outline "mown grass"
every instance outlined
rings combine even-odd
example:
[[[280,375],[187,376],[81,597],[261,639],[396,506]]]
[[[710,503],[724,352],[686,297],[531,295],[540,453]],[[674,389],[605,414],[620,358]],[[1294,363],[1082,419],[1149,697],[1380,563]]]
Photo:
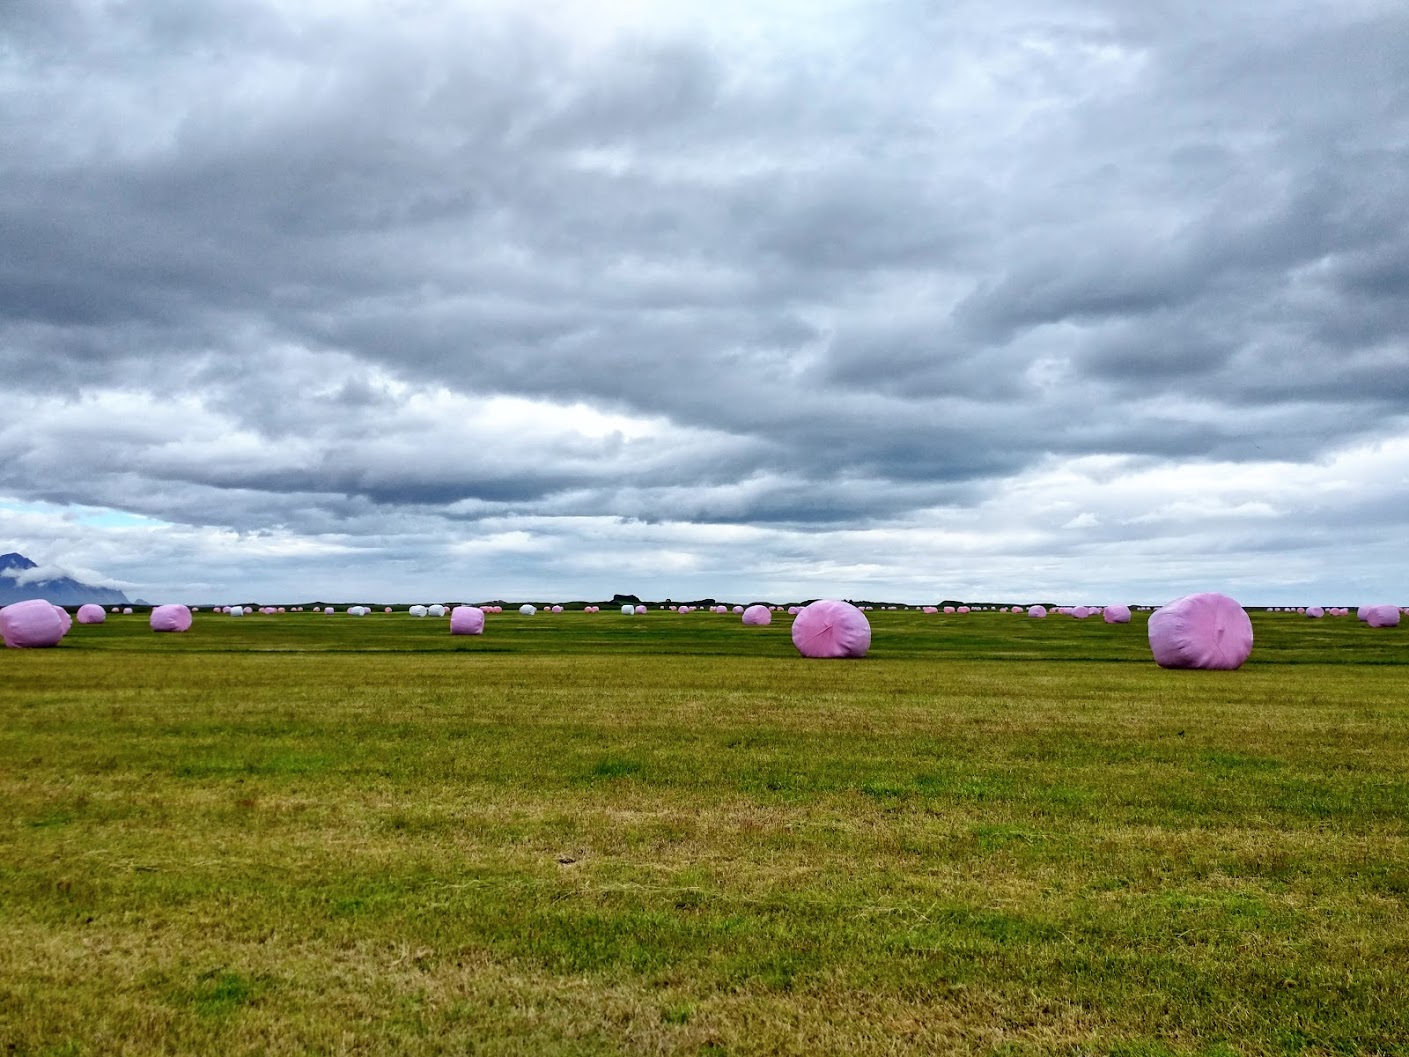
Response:
[[[76,631],[64,648],[0,655],[0,1053],[760,1054],[769,1053],[1409,1054],[1409,705],[1405,705],[1406,632],[1259,613],[1255,659],[1240,672],[1163,672],[1149,662],[1143,627],[977,614],[961,619],[875,611],[873,653],[862,663],[804,662],[792,651],[785,621],[757,630],[716,614],[494,616],[483,639],[450,638],[441,622],[398,616],[201,618],[188,635],[152,635],[136,616]]]

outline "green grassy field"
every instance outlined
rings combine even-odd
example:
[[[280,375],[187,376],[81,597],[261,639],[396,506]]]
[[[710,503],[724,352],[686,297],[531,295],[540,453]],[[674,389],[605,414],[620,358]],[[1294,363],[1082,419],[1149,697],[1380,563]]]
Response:
[[[153,635],[140,615],[75,629],[61,649],[0,654],[0,1054],[443,1054],[1409,1054],[1409,628],[1375,631],[1354,622],[1257,613],[1254,659],[1240,672],[1166,672],[1150,662],[1143,624],[874,612],[872,655],[860,662],[805,662],[792,651],[786,621],[746,630],[732,614],[491,616],[483,638],[450,638],[444,622],[396,616],[199,617],[188,635]]]

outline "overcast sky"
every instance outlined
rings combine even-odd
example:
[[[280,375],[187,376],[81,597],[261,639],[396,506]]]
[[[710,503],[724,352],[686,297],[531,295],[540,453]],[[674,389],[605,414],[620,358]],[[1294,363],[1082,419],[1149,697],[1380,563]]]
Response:
[[[1401,0],[954,0],[485,0],[4,0],[0,19],[0,547],[162,600],[490,597],[859,597],[1161,602],[1191,590],[1223,589],[1248,604],[1409,599],[1409,6]]]

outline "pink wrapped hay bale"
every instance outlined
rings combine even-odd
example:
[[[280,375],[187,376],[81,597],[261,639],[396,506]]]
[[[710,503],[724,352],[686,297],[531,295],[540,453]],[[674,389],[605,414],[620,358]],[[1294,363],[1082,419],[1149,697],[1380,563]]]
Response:
[[[179,604],[166,604],[153,607],[149,619],[149,625],[154,632],[185,632],[192,626],[193,620],[192,612],[187,606]]]
[[[733,608],[733,612],[736,614],[742,614],[746,608],[741,605],[735,605]]]
[[[828,659],[850,659],[863,657],[870,647],[871,629],[868,620],[862,611],[848,603],[840,600],[824,599],[812,603],[801,610],[792,626],[791,633],[794,644],[804,657]]]
[[[1046,607],[1039,605],[1033,605],[1027,609],[1027,617],[1034,619],[1045,619],[1048,614]]]
[[[922,613],[932,615],[938,613],[938,608],[934,606],[924,606],[922,609]]]
[[[59,618],[63,627],[63,634],[66,635],[72,626],[73,620],[72,616],[63,607],[55,605],[54,607],[56,614]]]
[[[971,607],[965,605],[961,605],[955,608],[958,614],[967,614],[971,612]]]
[[[66,629],[54,606],[44,599],[30,599],[10,604],[0,611],[0,634],[6,646],[12,648],[45,648],[57,646],[64,636]]]
[[[1305,609],[1304,613],[1307,618],[1312,619],[1322,619],[1325,615],[1325,611],[1322,607],[1316,606],[1310,606]]]
[[[130,607],[125,607],[121,610],[123,615],[132,615],[134,610]]]
[[[647,607],[644,605],[638,605],[634,608],[637,615],[645,615],[647,612]]]
[[[1235,600],[1221,593],[1205,592],[1182,597],[1163,606],[1149,618],[1148,637],[1157,664],[1165,668],[1231,670],[1239,668],[1249,657],[1253,644],[1253,630],[1247,614]]]
[[[77,621],[81,624],[100,624],[104,622],[107,615],[102,606],[90,603],[80,606],[77,612]]]
[[[956,607],[952,606],[944,606],[942,612],[947,615],[952,615],[956,613]]]
[[[1130,607],[1120,604],[1105,607],[1103,613],[1103,619],[1105,623],[1112,624],[1118,623],[1122,624],[1129,623],[1131,619],[1131,612]]]
[[[749,626],[768,626],[771,622],[771,612],[767,606],[756,604],[744,609],[741,619],[743,624]]]
[[[1368,612],[1372,607],[1368,605],[1362,605],[1357,608],[1356,615],[1357,620],[1361,622],[1366,622],[1368,618]]]
[[[452,608],[450,615],[450,634],[455,635],[477,635],[482,634],[485,624],[485,614],[479,607],[462,605]]]
[[[1381,604],[1366,607],[1365,623],[1371,628],[1384,628],[1399,626],[1401,616],[1399,608],[1395,605]]]

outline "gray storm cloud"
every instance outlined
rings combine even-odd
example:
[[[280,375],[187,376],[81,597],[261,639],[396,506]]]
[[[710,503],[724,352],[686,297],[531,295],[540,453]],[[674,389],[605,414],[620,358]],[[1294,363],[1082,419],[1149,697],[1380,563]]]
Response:
[[[0,494],[14,503],[110,508],[213,534],[272,532],[402,562],[468,527],[559,526],[570,551],[578,518],[752,526],[771,533],[741,578],[788,567],[794,533],[896,528],[988,510],[1067,459],[1190,467],[1175,492],[1103,521],[1092,537],[1143,555],[1180,544],[1148,527],[1221,465],[1271,462],[1312,468],[1403,434],[1409,390],[1409,81],[1409,14],[1399,4],[1235,3],[1193,13],[1182,5],[856,3],[743,17],[725,5],[612,24],[605,8],[563,27],[506,7],[424,4],[399,13],[260,2],[120,4],[68,1],[0,8],[0,361],[8,397],[0,434]],[[1038,547],[1084,562],[1089,541],[1038,533]],[[210,552],[187,542],[187,580],[206,582]],[[1277,494],[1286,516],[1321,508],[1319,496]],[[116,549],[105,558],[139,581],[139,556]],[[1343,499],[1387,520],[1379,496]],[[1257,526],[1244,526],[1248,553],[1264,554]],[[853,542],[852,565],[886,563]],[[1329,544],[1294,532],[1287,548]]]

